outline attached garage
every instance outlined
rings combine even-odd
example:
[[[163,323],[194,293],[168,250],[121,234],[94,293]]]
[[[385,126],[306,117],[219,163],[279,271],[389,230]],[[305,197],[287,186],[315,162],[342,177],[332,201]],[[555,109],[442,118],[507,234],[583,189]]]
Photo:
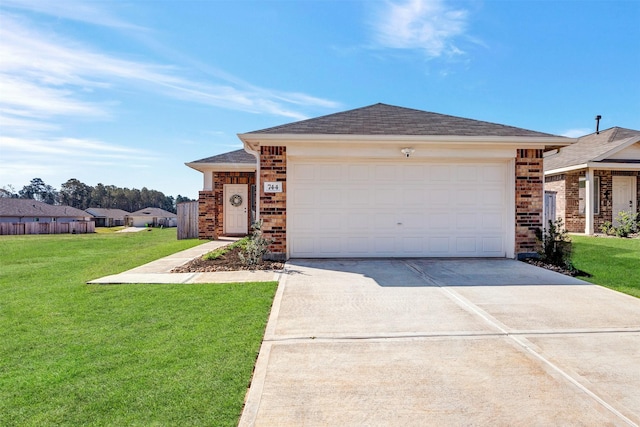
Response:
[[[505,257],[507,253],[509,229],[513,226],[506,221],[510,215],[508,191],[508,162],[441,161],[421,162],[383,162],[351,163],[338,160],[320,162],[292,162],[288,167],[288,244],[291,257],[323,258],[338,257]]]
[[[543,225],[543,152],[573,143],[571,139],[515,127],[382,104],[369,106],[238,135],[246,153],[232,152],[193,162],[188,165],[204,173],[204,191],[200,192],[200,238],[216,238],[226,232],[224,186],[231,184],[255,188],[255,217],[262,221],[262,232],[271,242],[269,256],[274,259],[301,258],[412,257],[514,257],[531,254],[539,248],[536,233]]]

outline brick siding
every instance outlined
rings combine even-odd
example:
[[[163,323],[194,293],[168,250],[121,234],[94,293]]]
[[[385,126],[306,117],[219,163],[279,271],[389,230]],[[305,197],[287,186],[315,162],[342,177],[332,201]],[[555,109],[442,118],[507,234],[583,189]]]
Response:
[[[543,155],[541,149],[518,149],[515,167],[515,188],[516,192],[515,201],[516,222],[515,231],[515,254],[520,254],[537,252],[540,244],[536,238],[536,231],[542,228],[543,216]]]
[[[260,154],[260,182],[282,182],[282,192],[278,193],[265,193],[263,184],[259,190],[260,198],[260,217],[263,223],[262,228],[264,237],[273,241],[269,247],[270,254],[267,256],[273,259],[286,259],[286,253],[286,176],[287,170],[286,147],[280,146],[262,146]]]
[[[198,210],[198,235],[199,239],[210,240],[217,238],[215,234],[215,200],[213,191],[199,191]]]
[[[213,172],[213,191],[203,191],[199,192],[199,239],[216,239],[225,234],[224,233],[224,184],[246,184],[250,193],[250,186],[255,184],[255,172]],[[247,224],[250,224],[251,218],[251,211],[250,206],[247,210]]]

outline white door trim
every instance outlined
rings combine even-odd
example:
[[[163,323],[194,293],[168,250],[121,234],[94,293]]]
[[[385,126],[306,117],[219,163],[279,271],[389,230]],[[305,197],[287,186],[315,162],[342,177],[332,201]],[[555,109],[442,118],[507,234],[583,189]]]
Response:
[[[224,184],[223,189],[223,196],[224,200],[223,211],[224,220],[223,225],[223,234],[248,234],[248,211],[249,207],[248,186],[247,184]],[[231,197],[236,194],[241,197],[240,205],[236,206],[232,206]]]

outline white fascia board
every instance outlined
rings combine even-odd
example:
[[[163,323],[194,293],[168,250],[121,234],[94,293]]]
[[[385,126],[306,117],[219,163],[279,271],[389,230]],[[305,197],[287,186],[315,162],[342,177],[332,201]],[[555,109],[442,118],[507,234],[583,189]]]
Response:
[[[585,163],[546,171],[544,173],[545,176],[550,175],[555,175],[567,172],[584,169],[590,168],[594,170],[640,170],[640,164],[636,163],[618,163],[610,162],[612,163],[600,162],[589,162]]]
[[[185,165],[191,168],[201,172],[227,172],[231,171],[238,172],[253,172],[257,170],[257,166],[244,163],[204,163],[192,162],[190,163],[185,163]]]
[[[272,145],[287,145],[291,143],[333,143],[341,141],[357,144],[386,143],[431,144],[464,145],[472,144],[476,145],[490,144],[520,146],[528,148],[543,148],[548,145],[559,146],[567,146],[577,141],[578,139],[562,137],[524,137],[476,136],[447,136],[415,135],[354,135],[332,134],[241,134],[237,135],[249,149],[256,150],[263,142]]]
[[[586,163],[582,164],[574,165],[556,169],[550,170],[544,172],[544,175],[554,175],[581,169],[585,169],[590,166],[589,165],[590,164]]]
[[[593,161],[601,161],[606,159],[612,155],[636,143],[636,142],[640,142],[640,138],[636,136],[628,138],[622,142],[616,147],[608,151],[593,159]]]

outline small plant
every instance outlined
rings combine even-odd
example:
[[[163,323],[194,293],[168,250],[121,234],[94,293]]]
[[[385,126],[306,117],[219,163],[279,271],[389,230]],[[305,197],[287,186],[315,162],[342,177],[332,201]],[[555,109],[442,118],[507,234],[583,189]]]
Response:
[[[246,244],[239,254],[239,258],[244,265],[250,267],[255,266],[262,263],[264,255],[269,253],[268,246],[273,241],[264,237],[261,229],[262,227],[262,221],[258,221],[252,225],[253,231]]]
[[[229,252],[237,247],[244,248],[248,242],[250,238],[246,237],[231,244],[217,249],[205,254],[202,258],[209,261],[217,259]]]
[[[538,239],[542,242],[542,247],[539,252],[540,258],[543,262],[572,270],[574,269],[571,262],[572,248],[572,243],[564,226],[562,218],[555,221],[550,220],[547,228],[538,232]]]
[[[613,225],[610,221],[606,221],[601,225],[600,229],[604,234],[609,235],[615,234],[615,229]]]
[[[630,234],[638,232],[640,229],[640,214],[629,211],[622,211],[617,214],[616,220],[619,225],[615,227],[610,221],[606,221],[600,228],[602,232],[608,235],[613,235],[624,238],[628,237]]]
[[[619,225],[618,227],[615,227],[615,232],[616,236],[621,237],[628,237],[629,235],[638,231],[638,220],[639,214],[629,211],[623,211],[618,213],[616,220],[618,221]]]

